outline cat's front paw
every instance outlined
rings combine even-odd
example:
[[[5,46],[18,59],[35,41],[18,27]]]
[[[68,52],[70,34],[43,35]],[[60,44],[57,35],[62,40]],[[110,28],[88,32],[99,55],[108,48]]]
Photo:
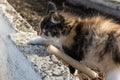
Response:
[[[33,38],[30,40],[29,40],[27,44],[30,45],[41,45],[47,40],[44,38],[39,36],[34,38]]]

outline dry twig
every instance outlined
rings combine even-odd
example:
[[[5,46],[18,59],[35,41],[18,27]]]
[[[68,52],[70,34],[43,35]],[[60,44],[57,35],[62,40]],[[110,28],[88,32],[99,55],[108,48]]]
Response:
[[[90,77],[93,78],[97,78],[98,76],[98,74],[86,66],[82,64],[74,59],[67,55],[63,52],[56,48],[55,46],[51,45],[49,46],[48,46],[47,50],[48,52],[53,54],[62,59],[69,64],[80,71],[86,74]]]

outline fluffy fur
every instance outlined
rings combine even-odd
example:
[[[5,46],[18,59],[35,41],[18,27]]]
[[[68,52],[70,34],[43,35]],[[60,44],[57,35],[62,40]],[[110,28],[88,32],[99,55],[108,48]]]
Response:
[[[51,11],[53,12],[49,12],[49,14],[42,19],[40,27],[41,27],[41,34],[44,35],[45,38],[48,39],[47,41],[49,41],[50,38],[57,38],[58,40],[58,42],[54,43],[54,41],[50,41],[50,44],[52,44],[56,45],[61,49],[67,54],[73,58],[87,65],[88,66],[96,67],[100,69],[100,71],[106,74],[108,74],[112,71],[119,68],[120,66],[120,25],[116,24],[113,20],[109,19],[106,19],[106,18],[102,16],[98,16],[81,19],[77,18],[67,18],[63,15],[59,13],[56,11]],[[70,68],[71,73],[74,73],[75,69],[74,68],[70,66],[69,68]],[[53,21],[54,18],[54,23]],[[56,20],[56,24],[55,22]]]

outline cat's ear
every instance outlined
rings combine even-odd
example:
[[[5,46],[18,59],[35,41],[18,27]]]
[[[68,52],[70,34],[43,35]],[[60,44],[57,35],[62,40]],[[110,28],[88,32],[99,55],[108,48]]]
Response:
[[[47,12],[46,13],[48,14],[53,11],[57,10],[57,8],[55,4],[56,3],[54,3],[50,1],[49,0],[47,8]]]

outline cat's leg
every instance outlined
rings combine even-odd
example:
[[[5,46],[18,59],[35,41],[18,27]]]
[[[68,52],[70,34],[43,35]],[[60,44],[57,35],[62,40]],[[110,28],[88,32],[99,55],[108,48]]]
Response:
[[[29,40],[27,44],[30,45],[41,45],[46,47],[50,45],[50,44],[53,45],[62,50],[61,45],[57,42],[56,42],[53,40],[48,38],[44,38],[44,37],[39,36],[34,38],[33,38],[30,40]]]
[[[33,38],[30,40],[29,40],[27,44],[32,45],[41,45],[45,42],[47,41],[45,40],[49,41],[43,37],[38,36],[38,37]]]

